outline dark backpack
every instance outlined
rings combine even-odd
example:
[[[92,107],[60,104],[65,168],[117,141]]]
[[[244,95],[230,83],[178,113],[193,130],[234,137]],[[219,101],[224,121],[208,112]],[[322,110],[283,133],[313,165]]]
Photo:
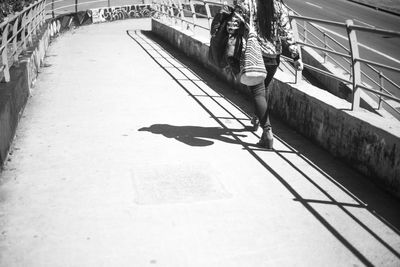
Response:
[[[227,7],[228,8],[222,8],[214,17],[211,24],[210,33],[211,34],[209,55],[209,59],[213,64],[222,68],[226,66],[227,64],[223,57],[224,57],[224,53],[226,46],[228,38],[228,33],[226,29],[227,22],[231,18],[233,13],[231,8]]]
[[[220,12],[215,15],[212,21],[210,31],[211,37],[210,41],[209,60],[216,66],[223,68],[229,65],[234,73],[237,73],[239,70],[239,63],[240,55],[242,48],[242,38],[244,27],[244,25],[241,25],[236,36],[236,42],[233,57],[226,57],[226,51],[229,35],[227,29],[227,24],[231,19],[234,14],[234,9],[230,7],[225,7],[220,10]]]

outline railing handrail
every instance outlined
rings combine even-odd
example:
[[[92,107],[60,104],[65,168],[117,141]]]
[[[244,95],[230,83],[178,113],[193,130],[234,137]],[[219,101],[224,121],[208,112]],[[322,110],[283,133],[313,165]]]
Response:
[[[25,13],[38,5],[43,2],[46,2],[46,0],[38,0],[26,7],[21,11],[16,12],[16,13],[11,15],[11,16],[5,18],[3,22],[0,23],[0,28],[3,28],[4,26],[13,22],[19,17],[20,17],[20,15]]]
[[[338,65],[350,74],[350,81],[335,74],[328,73],[312,66],[305,64],[305,67],[336,79],[347,84],[351,83],[353,90],[353,109],[359,109],[359,99],[360,95],[357,89],[364,89],[361,80],[362,76],[366,77],[376,85],[380,85],[380,90],[375,90],[370,88],[364,90],[372,92],[381,98],[384,97],[400,103],[400,98],[394,96],[390,93],[378,83],[377,83],[362,70],[359,66],[361,62],[371,68],[371,65],[393,71],[400,72],[400,69],[376,62],[361,58],[358,54],[358,44],[355,33],[357,31],[372,32],[378,34],[400,37],[400,32],[393,31],[371,27],[358,26],[348,21],[344,22],[340,22],[321,19],[302,16],[294,12],[290,16],[292,21],[301,20],[305,21],[324,36],[324,40],[319,39],[317,36],[313,36],[323,45],[321,46],[304,42],[298,40],[298,44],[302,46],[306,46],[320,51],[324,53],[325,57],[333,59],[332,55],[338,56],[347,62],[353,71],[349,71],[335,60],[333,60]],[[196,17],[206,17],[209,21],[213,18],[206,14],[200,14],[193,9],[193,4],[203,4],[206,8],[206,13],[210,12],[207,6],[210,4],[220,6],[226,6],[226,4],[218,2],[206,0],[193,0],[183,4],[178,1],[178,4],[174,3],[174,5],[165,1],[160,0],[157,4],[168,10],[176,10],[180,11],[175,16],[174,11],[170,12],[163,12],[160,10],[160,15],[165,15],[184,22],[209,30],[209,28],[202,26],[195,22]],[[316,23],[325,24],[336,27],[345,28],[348,34],[347,39],[350,45],[350,49],[342,44],[330,35],[324,32],[314,24]],[[193,16],[193,22],[184,19],[181,11],[183,10]],[[335,45],[346,51],[346,53],[336,51],[333,47],[326,43],[327,39]],[[385,75],[381,75],[380,78],[389,80]],[[315,33],[307,31],[312,35]],[[396,86],[394,82],[390,83]],[[188,6],[190,10],[186,9]]]
[[[362,76],[367,78],[371,82],[379,87],[380,91],[374,90],[367,90],[379,96],[378,108],[382,107],[381,106],[381,102],[386,102],[380,97],[382,96],[389,97],[380,93],[383,91],[389,95],[391,99],[399,103],[400,103],[398,96],[393,98],[393,94],[383,87],[383,81],[388,81],[395,89],[400,89],[400,85],[399,85],[394,82],[388,77],[384,75],[371,65],[372,64],[375,66],[392,70],[398,72],[399,69],[375,62],[364,60],[360,58],[354,58],[350,50],[350,54],[352,57],[352,63],[356,62],[357,60],[363,63],[377,74],[379,74],[380,81],[377,82],[367,74],[364,71],[360,70]],[[360,31],[369,32],[377,34],[382,34],[396,37],[400,37],[400,32],[376,28],[377,27],[367,27],[350,24],[346,23],[347,32],[349,37],[350,31]],[[331,23],[329,21],[318,19],[301,16],[293,10],[292,11],[296,14],[291,18],[298,18],[305,21],[309,19],[308,24],[315,27],[314,22],[327,23]],[[328,35],[327,35],[334,43],[342,48],[344,47],[340,43],[335,41]],[[338,64],[336,60],[332,60],[339,66],[347,72],[349,71],[340,64]],[[394,106],[388,105],[397,113],[400,117],[400,111],[393,107]],[[305,25],[304,27],[300,24],[299,24],[306,32]],[[318,37],[314,37],[319,41],[322,42]],[[312,32],[308,31],[307,33],[314,35]],[[346,40],[351,41],[349,38]],[[333,25],[337,27],[337,24]],[[346,58],[342,58],[346,61]],[[329,55],[328,57],[332,59]]]
[[[0,68],[3,73],[5,82],[10,82],[10,74],[9,69],[12,64],[17,61],[21,52],[27,50],[27,43],[32,43],[33,37],[31,37],[37,33],[39,27],[44,24],[45,16],[44,17],[45,9],[45,0],[38,0],[26,7],[21,11],[16,13],[0,24],[2,31],[0,50],[2,62]],[[20,34],[21,36],[20,40],[17,39]]]
[[[358,54],[358,44],[356,36],[356,31],[368,32],[378,34],[383,34],[389,36],[400,37],[400,32],[370,27],[354,25],[352,21],[340,22],[302,16],[295,12],[290,14],[292,23],[297,25],[297,21],[304,21],[304,25],[298,24],[302,29],[304,42],[296,38],[299,45],[317,50],[324,55],[324,62],[330,59],[350,74],[350,80],[347,80],[334,74],[328,74],[323,71],[317,71],[323,74],[329,76],[346,83],[352,83],[353,93],[353,109],[359,108],[359,88],[363,89],[372,92],[380,97],[382,96],[400,103],[400,99],[392,95],[383,85],[383,81],[388,81],[388,83],[396,88],[400,88],[395,82],[391,81],[389,77],[379,72],[380,82],[376,82],[373,78],[369,76],[361,70],[360,63],[367,66],[375,73],[379,73],[375,67],[400,73],[400,68],[390,66],[362,58]],[[169,17],[175,19],[175,23],[179,21],[188,25],[194,30],[198,27],[209,31],[212,18],[210,6],[217,6],[221,7],[228,6],[233,7],[225,2],[213,0],[191,0],[183,2],[179,0],[158,0],[158,3],[153,3],[157,9],[159,15]],[[78,6],[87,5],[100,2],[109,2],[109,0],[101,0],[75,1],[75,4],[69,4],[55,8],[54,4],[65,1],[66,0],[53,0],[47,3],[46,0],[37,0],[0,24],[0,28],[8,34],[8,28],[13,24],[17,23],[24,24],[19,28],[14,25],[11,36],[5,39],[3,36],[0,51],[4,62],[4,55],[5,49],[12,41],[14,48],[21,45],[16,43],[16,39],[18,35],[25,31],[21,27],[29,27],[28,34],[25,38],[30,38],[32,33],[36,31],[38,17],[43,16],[40,20],[44,20],[43,11],[51,5],[51,11],[54,17],[54,11],[71,7],[75,7],[75,12],[78,12]],[[337,27],[345,28],[348,34],[346,39],[349,43],[350,49],[325,32],[315,24],[319,23]],[[362,84],[362,77],[365,77],[372,82],[374,86],[378,86],[379,90],[369,88],[368,90]],[[334,57],[341,58],[350,65],[350,71],[336,60]],[[196,18],[204,18],[208,20],[208,27],[198,24]],[[197,12],[195,6],[203,4],[205,14]],[[306,34],[317,40],[318,44],[306,39]],[[305,64],[305,67],[317,72],[315,67]],[[315,32],[310,31],[310,27],[306,27],[307,22]],[[323,38],[318,37],[314,32],[321,34]],[[339,52],[338,48],[343,49],[345,53]],[[19,22],[20,18],[28,21]],[[32,10],[35,10],[35,14],[31,16]],[[0,66],[3,70],[8,67]],[[39,13],[37,7],[41,5]]]

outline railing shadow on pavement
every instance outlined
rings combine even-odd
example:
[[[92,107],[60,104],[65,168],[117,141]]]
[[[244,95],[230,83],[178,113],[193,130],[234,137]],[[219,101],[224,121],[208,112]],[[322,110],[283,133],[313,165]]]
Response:
[[[175,77],[166,67],[161,64],[160,59],[164,62],[174,58],[173,49],[164,48],[165,44],[156,37],[147,32],[127,30],[127,35],[133,40],[162,68],[181,86],[183,90],[205,110],[221,127],[178,126],[163,124],[156,124],[143,127],[138,131],[146,131],[156,134],[160,134],[192,146],[206,146],[214,144],[209,139],[240,145],[248,152],[294,196],[293,200],[298,202],[309,212],[338,240],[362,262],[367,266],[373,265],[365,255],[340,230],[312,205],[319,204],[336,206],[342,213],[353,221],[372,238],[391,253],[395,258],[400,259],[400,252],[388,241],[383,239],[376,230],[372,229],[369,224],[364,222],[358,217],[359,213],[352,214],[352,207],[361,210],[397,236],[400,236],[400,224],[398,211],[393,213],[394,206],[388,208],[387,203],[400,206],[397,200],[383,193],[383,197],[378,196],[373,192],[381,191],[373,186],[363,190],[363,186],[358,182],[349,182],[349,180],[356,181],[360,176],[353,180],[342,173],[331,176],[324,170],[328,169],[337,173],[337,169],[328,168],[332,163],[321,162],[320,155],[316,156],[313,151],[307,153],[309,149],[303,146],[300,152],[285,140],[294,133],[282,132],[282,136],[279,130],[279,123],[275,121],[275,138],[289,148],[284,150],[270,150],[262,149],[241,139],[246,136],[244,132],[260,137],[254,132],[249,131],[248,125],[250,118],[242,108],[242,103],[236,104],[232,97],[220,92],[216,87],[214,93],[219,94],[218,97],[212,96],[197,85],[196,81],[204,79],[188,67],[176,67],[175,70],[186,77],[190,83],[191,78],[186,73],[190,72],[198,77],[192,83],[205,93],[199,96],[189,91],[179,78]],[[275,153],[321,193],[325,200],[303,198],[297,190],[262,157],[262,153]],[[230,112],[230,119],[236,120],[238,124],[243,125],[242,129],[231,129],[224,124],[223,120],[206,107],[199,99],[207,96],[223,109],[229,113],[216,99],[224,99],[230,103],[243,114],[243,118],[239,118]],[[348,197],[352,201],[338,201],[321,185],[292,161],[287,155],[299,156],[301,160],[310,166],[326,180]],[[175,52],[180,60],[184,57]],[[308,158],[308,154],[312,155],[312,159]],[[350,175],[359,175],[355,172]],[[357,196],[351,192],[357,192]]]

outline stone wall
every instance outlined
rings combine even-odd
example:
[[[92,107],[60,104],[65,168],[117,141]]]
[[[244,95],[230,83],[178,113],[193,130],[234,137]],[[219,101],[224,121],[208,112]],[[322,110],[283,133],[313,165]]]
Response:
[[[48,46],[50,41],[50,31],[46,23],[39,32],[32,44],[28,48],[26,53],[21,58],[18,64],[11,67],[10,70],[11,81],[6,84],[3,80],[0,87],[0,166],[2,166],[7,158],[8,152],[14,137],[20,116],[23,111],[30,93],[31,88],[37,76],[44,58]]]

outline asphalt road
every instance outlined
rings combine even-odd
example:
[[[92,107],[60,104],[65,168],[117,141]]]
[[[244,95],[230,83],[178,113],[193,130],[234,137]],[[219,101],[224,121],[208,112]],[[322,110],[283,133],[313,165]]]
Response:
[[[374,27],[394,31],[400,31],[400,17],[357,4],[344,0],[328,1],[330,0],[311,0],[307,1],[295,0],[285,0],[286,4],[300,14],[304,16],[340,22],[344,22],[348,19],[352,19],[356,25]],[[400,68],[400,38],[395,38],[378,34],[374,34],[361,32],[357,32],[357,37],[360,44],[361,42],[360,53],[361,57],[384,64],[395,67]],[[347,41],[345,40],[346,34],[345,30],[323,25],[329,33],[345,44]],[[400,82],[400,74],[388,73],[396,83]],[[393,91],[397,96],[400,92]]]

